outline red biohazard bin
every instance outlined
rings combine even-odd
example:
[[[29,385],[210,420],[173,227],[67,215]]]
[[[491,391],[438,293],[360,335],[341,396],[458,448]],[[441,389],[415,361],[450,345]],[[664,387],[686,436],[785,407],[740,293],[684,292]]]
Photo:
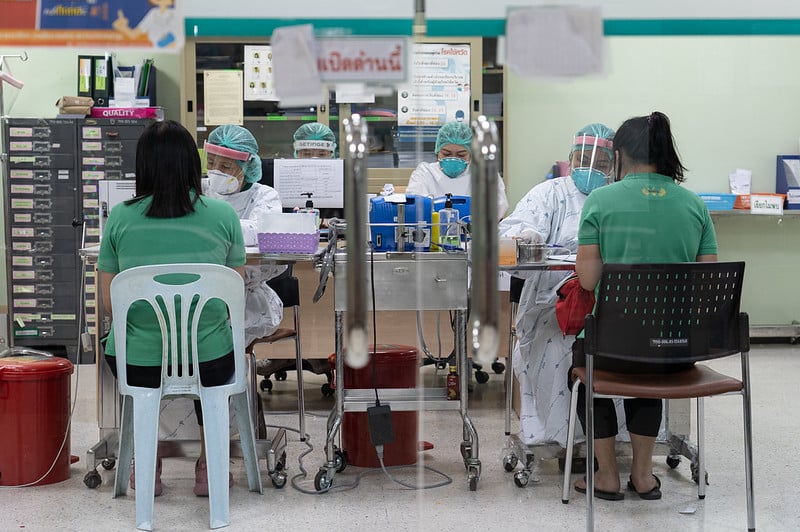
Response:
[[[373,346],[369,347],[370,361],[365,367],[358,369],[351,368],[345,364],[343,384],[345,389],[360,389],[387,388],[416,388],[419,370],[418,350],[414,347],[403,345],[379,344],[373,354]],[[381,467],[375,449],[371,442],[367,414],[363,412],[345,412],[342,423],[342,449],[347,452],[347,463],[355,466],[366,467]],[[414,411],[391,411],[394,441],[384,446],[384,465],[389,466],[414,464],[417,460],[418,432],[418,413]],[[375,378],[373,383],[373,364],[375,364]]]
[[[3,353],[10,356],[0,356],[0,486],[17,486],[34,483],[38,485],[55,483],[68,479],[70,472],[70,436],[69,432],[71,375],[75,367],[69,360],[21,349],[15,348]]]

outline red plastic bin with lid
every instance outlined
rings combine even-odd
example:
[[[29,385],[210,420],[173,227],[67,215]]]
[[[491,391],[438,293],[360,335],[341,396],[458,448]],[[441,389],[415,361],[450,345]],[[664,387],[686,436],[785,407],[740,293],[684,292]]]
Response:
[[[372,389],[377,387],[380,395],[380,388],[416,388],[418,379],[419,369],[418,351],[415,347],[404,345],[378,344],[373,354],[373,346],[369,345],[370,361],[365,367],[358,369],[351,368],[345,364],[343,383],[345,389]],[[342,424],[342,449],[347,452],[347,463],[358,467],[381,467],[375,449],[371,442],[367,414],[363,412],[345,412]],[[413,464],[417,462],[418,442],[418,411],[391,411],[394,441],[384,446],[384,465],[388,466]],[[373,364],[375,364],[375,378],[373,383]],[[340,386],[343,379],[338,379],[336,385]]]
[[[70,423],[71,375],[75,369],[69,360],[33,350],[14,348],[0,354],[0,486],[42,485],[60,482],[70,477]]]

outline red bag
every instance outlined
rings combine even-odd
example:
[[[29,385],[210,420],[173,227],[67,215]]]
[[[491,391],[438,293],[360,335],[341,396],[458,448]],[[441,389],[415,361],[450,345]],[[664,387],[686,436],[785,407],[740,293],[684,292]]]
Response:
[[[573,273],[561,286],[556,292],[558,297],[556,304],[556,317],[560,328],[564,335],[573,335],[577,334],[584,328],[585,316],[593,311],[595,304],[595,296],[594,291],[586,290],[581,287],[577,274]]]

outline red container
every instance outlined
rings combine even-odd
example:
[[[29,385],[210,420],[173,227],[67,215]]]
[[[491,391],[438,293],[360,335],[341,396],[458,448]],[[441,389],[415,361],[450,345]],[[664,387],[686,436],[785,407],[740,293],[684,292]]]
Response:
[[[377,387],[379,391],[383,388],[416,388],[419,371],[418,350],[414,347],[402,345],[379,344],[375,353],[370,345],[370,361],[364,368],[354,369],[345,365],[343,383],[345,389],[372,389]],[[417,460],[418,434],[418,411],[392,411],[392,418],[394,441],[384,446],[384,465],[389,466],[414,464]],[[343,419],[342,430],[342,447],[347,453],[347,463],[355,466],[366,467],[380,467],[375,449],[370,440],[367,414],[363,412],[346,412]],[[373,364],[375,364],[375,381],[373,384]],[[342,378],[337,384],[341,384]]]
[[[39,485],[55,483],[68,479],[70,475],[70,435],[69,431],[71,375],[74,369],[70,360],[50,356],[31,354],[20,354],[0,358],[0,486],[18,486],[33,483]]]

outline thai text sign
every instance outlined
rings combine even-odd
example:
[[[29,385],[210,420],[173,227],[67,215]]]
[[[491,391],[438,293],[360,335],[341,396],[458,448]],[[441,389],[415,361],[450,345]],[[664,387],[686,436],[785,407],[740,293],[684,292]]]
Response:
[[[322,81],[331,82],[398,82],[406,80],[408,67],[407,55],[408,49],[407,38],[317,38],[317,62],[319,74]]]

